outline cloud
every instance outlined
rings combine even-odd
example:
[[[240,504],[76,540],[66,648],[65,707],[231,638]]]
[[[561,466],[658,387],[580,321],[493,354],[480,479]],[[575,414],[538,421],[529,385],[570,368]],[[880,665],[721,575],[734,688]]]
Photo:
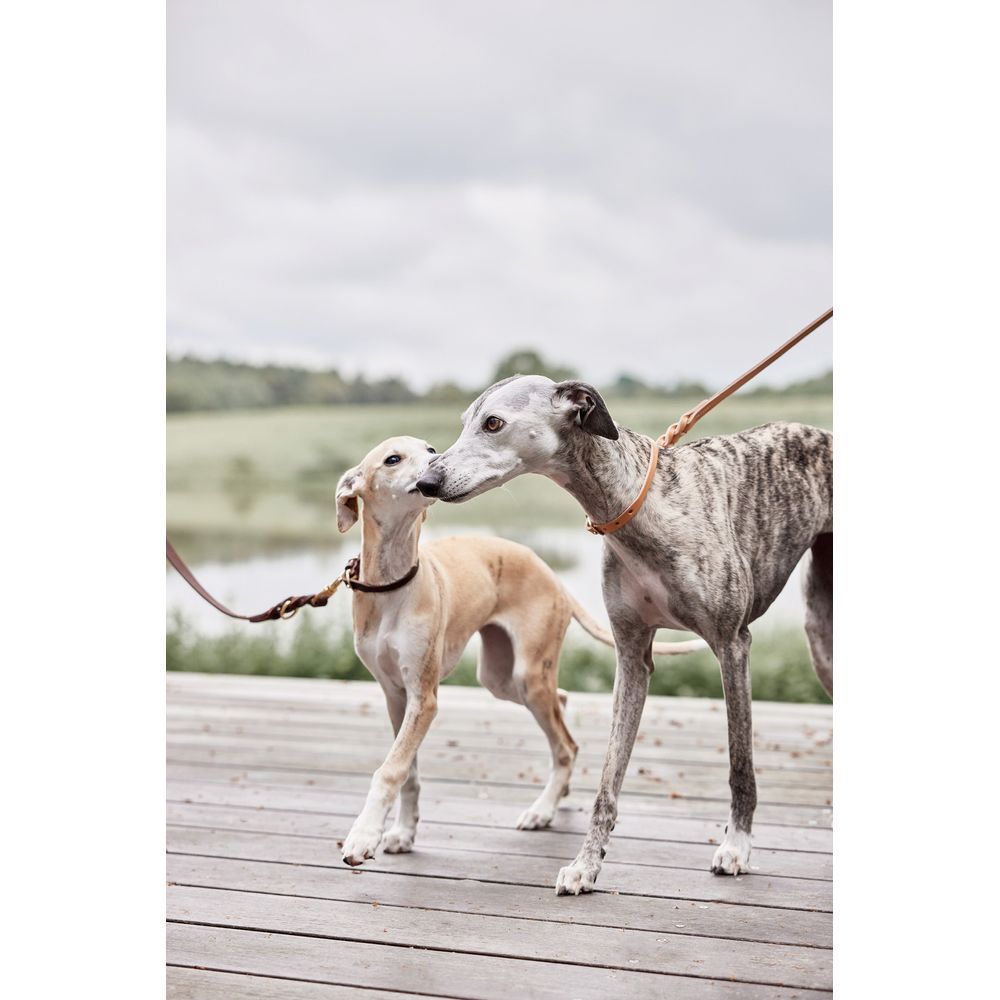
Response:
[[[829,10],[813,3],[559,3],[270,3],[173,0],[168,9],[168,347],[202,354],[335,365],[346,371],[405,375],[418,385],[445,378],[482,382],[500,353],[531,344],[600,382],[625,369],[663,380],[690,375],[721,383],[831,304]],[[780,363],[777,380],[814,372],[830,362],[829,333],[816,335]]]

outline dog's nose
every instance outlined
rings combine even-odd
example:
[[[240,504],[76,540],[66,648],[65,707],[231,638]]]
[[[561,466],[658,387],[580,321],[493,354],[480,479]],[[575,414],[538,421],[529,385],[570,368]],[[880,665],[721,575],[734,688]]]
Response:
[[[438,496],[441,490],[443,483],[443,477],[441,473],[431,467],[417,483],[416,486],[419,492],[426,497],[434,498]]]

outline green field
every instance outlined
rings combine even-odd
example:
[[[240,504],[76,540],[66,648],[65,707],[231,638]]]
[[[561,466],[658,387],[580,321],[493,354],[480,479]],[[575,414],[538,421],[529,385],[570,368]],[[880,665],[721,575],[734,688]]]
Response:
[[[237,551],[291,544],[316,542],[335,537],[334,492],[339,477],[379,441],[399,433],[424,438],[442,452],[460,433],[458,406],[413,405],[275,409],[170,415],[167,421],[167,515],[170,532],[202,552],[230,546]],[[525,476],[466,505],[436,505],[434,515],[436,525],[481,525],[501,534],[511,527],[577,524],[584,516],[570,496],[543,477]],[[824,427],[831,427],[831,399],[826,396],[736,397],[706,417],[689,437],[731,432],[776,419],[796,420]],[[698,399],[683,401],[614,401],[609,406],[619,422],[655,437]]]

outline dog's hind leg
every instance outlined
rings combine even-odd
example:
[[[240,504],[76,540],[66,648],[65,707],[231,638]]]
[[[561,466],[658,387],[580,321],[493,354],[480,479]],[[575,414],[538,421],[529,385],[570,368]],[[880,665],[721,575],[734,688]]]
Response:
[[[715,874],[738,874],[749,870],[752,820],[756,805],[756,783],[753,764],[753,740],[751,698],[750,655],[751,636],[745,627],[731,640],[711,643],[721,667],[728,722],[730,767],[731,810],[724,839],[712,858],[711,871]]]
[[[532,662],[522,670],[519,662],[515,667],[514,676],[520,690],[522,700],[542,729],[548,741],[552,757],[551,772],[547,783],[537,800],[518,818],[517,829],[543,829],[550,825],[555,815],[559,800],[569,793],[569,783],[578,748],[566,725],[563,713],[566,694],[557,690],[556,681],[560,650],[568,619],[561,631],[548,637],[548,644]]]
[[[812,661],[818,677],[826,692],[832,697],[833,691],[833,533],[829,532],[818,536],[812,546],[807,569],[804,577],[803,588],[806,605],[805,628],[809,643]]]
[[[400,791],[398,802],[398,810],[394,824],[385,834],[382,841],[382,847],[386,853],[404,853],[412,850],[419,818],[419,800],[420,786],[418,776],[418,762],[415,754],[407,777]],[[397,736],[405,714],[406,696],[404,691],[396,695],[386,694],[387,706],[394,732]]]
[[[575,860],[559,872],[556,883],[556,894],[563,895],[593,891],[617,816],[617,801],[635,742],[653,668],[651,648],[655,630],[632,624],[620,628],[612,615],[612,625],[616,643],[617,665],[613,696],[612,721],[608,749],[587,835]]]

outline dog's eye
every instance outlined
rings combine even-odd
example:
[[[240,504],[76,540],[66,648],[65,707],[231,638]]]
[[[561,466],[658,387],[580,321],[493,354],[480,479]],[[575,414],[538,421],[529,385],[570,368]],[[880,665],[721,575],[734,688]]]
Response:
[[[495,433],[502,429],[505,425],[505,421],[496,416],[489,416],[485,421],[483,425],[483,429],[490,433]]]
[[[436,454],[436,449],[432,447],[428,447],[428,452],[432,454]]]
[[[394,454],[387,457],[384,462],[385,465],[393,465],[397,464],[402,460],[400,455]]]

